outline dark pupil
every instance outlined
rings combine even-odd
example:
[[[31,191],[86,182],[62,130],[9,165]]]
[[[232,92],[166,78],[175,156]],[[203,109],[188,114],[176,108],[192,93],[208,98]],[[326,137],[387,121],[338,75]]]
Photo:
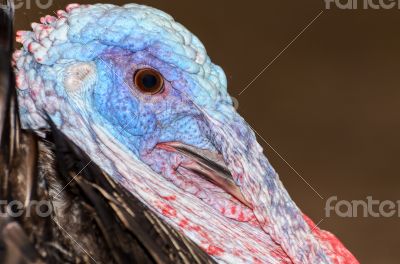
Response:
[[[145,88],[150,88],[148,89],[154,88],[157,84],[157,80],[156,76],[155,76],[151,74],[145,74],[142,78],[142,83]]]

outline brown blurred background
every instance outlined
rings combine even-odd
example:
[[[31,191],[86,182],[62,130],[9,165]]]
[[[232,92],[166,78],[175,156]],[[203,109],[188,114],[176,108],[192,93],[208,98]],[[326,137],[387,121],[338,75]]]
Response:
[[[386,218],[340,218],[336,216],[325,218],[324,208],[326,199],[332,196],[349,200],[365,200],[367,195],[380,200],[389,199],[393,201],[400,199],[399,190],[400,179],[398,170],[400,147],[400,88],[400,19],[399,10],[325,10],[324,0],[292,1],[213,1],[209,0],[195,1],[137,1],[136,3],[151,5],[169,13],[193,32],[203,41],[213,61],[223,67],[228,77],[230,93],[240,102],[238,110],[260,135],[280,153],[324,199],[320,198],[260,137],[259,140],[295,201],[316,223],[323,219],[319,226],[336,234],[362,263],[399,263],[400,255],[400,222],[398,217]],[[24,5],[17,10],[16,29],[29,29],[30,22],[37,21],[43,15],[65,7],[68,1],[56,0],[45,10],[38,8],[37,0],[16,1]],[[244,93],[239,94],[261,70],[275,60],[265,71]],[[302,34],[298,35],[321,11],[325,11]],[[112,1],[108,3],[123,4],[130,1]],[[297,35],[298,37],[286,50],[282,52]],[[93,3],[97,1],[81,1],[81,3]]]

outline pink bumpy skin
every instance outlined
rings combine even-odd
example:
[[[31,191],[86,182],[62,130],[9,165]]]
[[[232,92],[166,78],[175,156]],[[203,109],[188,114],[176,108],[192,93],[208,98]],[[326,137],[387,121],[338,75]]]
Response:
[[[57,16],[45,16],[37,23],[32,24],[33,31],[19,31],[16,39],[24,46],[14,54],[22,128],[36,130],[40,136],[40,130],[48,127],[47,116],[72,141],[84,150],[93,161],[168,223],[191,239],[220,263],[325,263],[350,264],[358,262],[334,235],[320,229],[304,215],[292,200],[266,157],[251,128],[236,111],[227,92],[227,82],[223,69],[212,63],[199,39],[167,14],[154,8],[133,4],[122,6],[100,4],[94,5],[72,5],[57,12]],[[196,165],[193,160],[167,148],[157,147],[166,142],[179,142],[218,156],[243,196],[244,203],[217,186],[185,168]],[[142,95],[132,82],[132,73],[144,67],[149,67],[159,72],[164,78],[164,89],[158,95]]]

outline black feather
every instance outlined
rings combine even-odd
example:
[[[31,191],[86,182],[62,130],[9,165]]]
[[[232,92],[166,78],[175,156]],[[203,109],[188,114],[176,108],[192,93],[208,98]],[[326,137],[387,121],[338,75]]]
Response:
[[[0,0],[0,201],[18,201],[23,202],[25,213],[18,217],[7,216],[5,207],[0,207],[0,263],[12,264],[17,263],[189,263],[214,263],[213,259],[192,242],[177,232],[163,221],[131,194],[100,169],[80,148],[75,145],[49,121],[51,128],[46,134],[47,138],[38,138],[32,131],[21,130],[18,113],[15,84],[11,63],[13,27],[13,5],[11,0]],[[38,216],[37,206],[31,206],[33,201],[47,201],[52,207],[52,213],[47,217]]]
[[[11,56],[13,48],[13,19],[14,13],[13,6],[13,2],[9,0],[0,0],[0,169],[0,199],[2,202],[0,221],[0,259],[5,263],[40,263],[39,255],[18,221],[5,215],[6,209],[3,203],[15,200],[23,202],[25,206],[32,197],[32,189],[37,162],[36,140],[32,134],[27,133],[21,143],[17,107],[16,94],[14,77],[11,64]]]
[[[9,163],[15,146],[15,142],[16,116],[17,118],[16,109],[16,102],[14,78],[11,66],[11,55],[13,47],[12,43],[13,43],[12,37],[13,33],[13,14],[14,14],[12,1],[7,0],[0,0],[0,137],[1,153],[5,161]]]
[[[64,191],[72,189],[76,197],[80,197],[82,204],[92,212],[92,221],[95,228],[94,233],[99,232],[104,240],[104,245],[110,253],[110,257],[117,263],[213,263],[213,260],[193,243],[178,233],[147,208],[135,197],[114,181],[93,162],[75,145],[53,126],[50,141],[54,142],[58,170],[64,179],[73,180]],[[89,243],[88,248],[93,247]]]

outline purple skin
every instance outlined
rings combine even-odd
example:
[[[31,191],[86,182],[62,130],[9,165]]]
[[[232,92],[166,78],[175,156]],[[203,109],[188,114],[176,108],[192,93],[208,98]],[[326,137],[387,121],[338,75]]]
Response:
[[[18,32],[18,39],[24,47],[15,54],[20,110],[23,127],[35,130],[48,127],[44,114],[48,115],[60,130],[83,149],[101,167],[175,228],[188,236],[221,262],[249,262],[258,260],[269,263],[331,263],[331,243],[319,241],[316,231],[312,232],[309,223],[287,193],[274,170],[264,155],[251,128],[235,110],[227,90],[226,78],[221,68],[210,61],[201,42],[185,28],[163,12],[152,8],[132,4],[121,7],[100,4],[86,6],[70,5],[66,11],[58,11],[58,18],[47,16],[41,20],[43,24],[33,24],[34,32]],[[160,73],[164,80],[163,90],[152,95],[141,92],[133,80],[137,69],[150,68]],[[210,240],[205,244],[204,235]],[[246,242],[255,249],[250,250]],[[341,254],[349,255],[345,249]]]

